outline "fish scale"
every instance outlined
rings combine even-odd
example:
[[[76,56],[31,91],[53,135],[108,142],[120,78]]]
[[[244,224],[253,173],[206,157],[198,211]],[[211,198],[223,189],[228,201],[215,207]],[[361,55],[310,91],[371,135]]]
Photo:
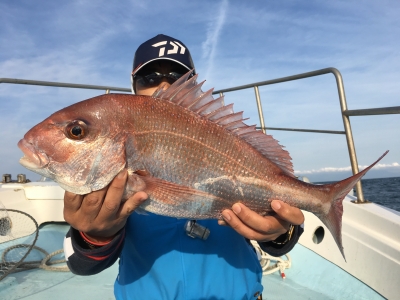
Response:
[[[334,184],[314,185],[297,180],[294,175],[290,156],[275,139],[244,123],[241,113],[234,113],[231,105],[224,105],[223,98],[213,99],[211,91],[203,93],[196,81],[197,75],[188,80],[189,72],[166,90],[158,89],[152,97],[121,94],[106,94],[76,103],[55,113],[28,131],[18,144],[25,155],[20,161],[22,165],[33,171],[56,181],[66,190],[78,194],[85,194],[104,187],[124,168],[128,168],[129,176],[124,195],[125,199],[139,191],[145,191],[150,197],[139,207],[143,210],[166,216],[195,219],[220,218],[222,210],[231,208],[234,203],[241,202],[263,216],[271,210],[270,204],[275,198],[291,205],[314,213],[329,228],[344,258],[341,232],[343,199],[361,177],[381,159],[387,152],[373,164],[358,174]]]
[[[231,143],[232,138],[221,144],[218,140],[218,136],[206,130],[188,131],[186,126],[191,126],[195,128],[203,128],[202,124],[195,124],[196,118],[190,115],[186,116],[187,122],[181,122],[182,116],[173,121],[170,126],[176,128],[164,132],[159,137],[155,130],[145,130],[153,126],[150,122],[156,122],[152,120],[147,124],[147,119],[139,121],[135,124],[135,138],[141,145],[146,145],[148,154],[148,160],[153,161],[164,160],[163,151],[157,151],[156,149],[161,141],[165,147],[173,147],[174,151],[168,151],[168,159],[171,163],[171,168],[175,168],[175,172],[181,166],[176,163],[178,156],[197,170],[197,168],[205,166],[208,169],[217,171],[222,168],[229,170],[230,164],[238,160],[235,156],[239,155],[239,149],[232,149],[233,143]],[[161,116],[159,111],[154,111],[154,105],[150,105],[152,112],[147,108],[140,105],[141,115],[152,113],[160,116],[157,122],[166,118],[166,116]],[[231,157],[231,161],[225,160],[227,150],[237,154]],[[211,155],[213,158],[208,166],[204,164],[203,160]],[[184,138],[185,147],[179,148],[174,145],[181,143]],[[209,174],[203,172],[197,176],[202,176],[209,179]],[[221,173],[219,171],[217,177],[226,174],[226,172]],[[142,102],[149,102],[145,97]],[[162,105],[165,101],[158,101]],[[256,162],[249,162],[254,166]],[[170,177],[176,173],[169,173]],[[153,145],[153,149],[148,148]],[[202,149],[201,153],[197,149]],[[168,115],[169,111],[164,114]],[[167,180],[170,178],[162,178]],[[225,155],[224,157],[218,154]],[[185,177],[189,174],[186,173]]]

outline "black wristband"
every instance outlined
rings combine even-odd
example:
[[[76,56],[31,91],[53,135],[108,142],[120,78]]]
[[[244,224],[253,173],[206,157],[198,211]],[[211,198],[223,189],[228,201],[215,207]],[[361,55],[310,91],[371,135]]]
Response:
[[[274,243],[270,241],[271,242],[258,242],[262,250],[271,255],[275,257],[278,257],[284,255],[292,250],[294,246],[295,246],[304,230],[303,229],[303,225],[294,225],[292,235],[290,241],[289,239],[286,243],[280,244]]]

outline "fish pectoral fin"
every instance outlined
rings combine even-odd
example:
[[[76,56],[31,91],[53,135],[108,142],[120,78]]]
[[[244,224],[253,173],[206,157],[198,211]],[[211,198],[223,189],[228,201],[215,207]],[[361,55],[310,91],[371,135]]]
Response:
[[[179,206],[184,203],[185,205],[190,203],[197,202],[201,206],[207,203],[210,205],[214,203],[223,203],[228,201],[209,193],[186,186],[174,183],[161,179],[150,176],[140,176],[144,183],[146,187],[143,191],[147,193],[152,200],[166,204],[171,205],[175,205]],[[231,207],[228,203],[226,207]]]
[[[137,170],[132,173],[139,175],[140,176],[151,176],[150,172],[149,172],[146,170]]]

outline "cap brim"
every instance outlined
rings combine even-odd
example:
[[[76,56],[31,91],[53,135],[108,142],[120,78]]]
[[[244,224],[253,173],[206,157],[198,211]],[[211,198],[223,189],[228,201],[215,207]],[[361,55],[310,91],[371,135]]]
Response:
[[[184,67],[189,71],[192,70],[189,67],[182,63],[176,60],[170,58],[164,57],[159,57],[161,58],[156,58],[148,61],[145,63],[140,65],[132,72],[132,76],[133,76],[140,70],[145,66],[150,63],[157,60],[167,60],[172,61]],[[194,72],[195,75],[195,70]],[[194,70],[196,69],[192,69]]]

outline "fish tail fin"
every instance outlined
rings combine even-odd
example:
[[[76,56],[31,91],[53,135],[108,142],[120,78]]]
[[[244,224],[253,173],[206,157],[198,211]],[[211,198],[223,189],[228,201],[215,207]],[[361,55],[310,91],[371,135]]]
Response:
[[[342,240],[341,230],[342,226],[343,204],[343,200],[348,193],[363,176],[377,163],[389,152],[387,150],[378,160],[362,171],[357,174],[336,183],[325,185],[331,188],[330,197],[331,195],[331,206],[329,212],[325,215],[318,214],[318,216],[321,220],[327,227],[333,236],[336,243],[339,248],[344,259],[346,260],[343,249]]]

